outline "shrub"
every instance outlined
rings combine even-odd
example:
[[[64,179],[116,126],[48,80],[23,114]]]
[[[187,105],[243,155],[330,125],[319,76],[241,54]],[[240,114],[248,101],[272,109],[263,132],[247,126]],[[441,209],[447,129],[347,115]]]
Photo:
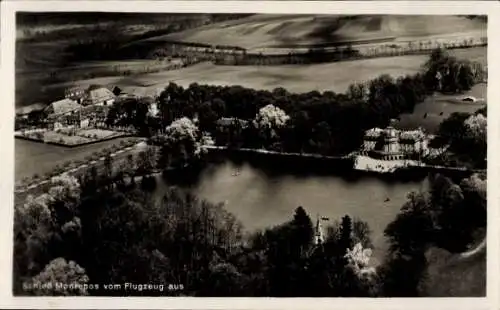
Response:
[[[96,134],[94,134],[93,137],[94,139],[98,139],[98,135]]]

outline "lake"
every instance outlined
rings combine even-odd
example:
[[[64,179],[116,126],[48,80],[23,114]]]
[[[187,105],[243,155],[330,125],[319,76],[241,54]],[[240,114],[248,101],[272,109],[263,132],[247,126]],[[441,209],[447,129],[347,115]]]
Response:
[[[306,162],[287,162],[283,159],[266,157],[265,161],[259,160],[224,160],[211,163],[195,175],[176,182],[171,181],[167,186],[174,185],[190,190],[199,197],[214,203],[225,202],[225,208],[236,216],[242,223],[246,231],[254,231],[283,223],[291,219],[297,206],[304,206],[314,223],[318,214],[323,217],[329,217],[332,222],[347,214],[367,222],[372,232],[371,237],[375,247],[373,257],[380,261],[386,252],[387,244],[383,232],[386,227],[395,217],[405,202],[409,192],[427,190],[427,182],[421,178],[409,180],[398,177],[393,178],[354,172],[348,166],[347,169],[330,168],[338,164],[318,161]],[[42,174],[50,170],[57,164],[70,160],[81,159],[95,151],[119,142],[119,139],[77,148],[67,148],[16,139],[15,144],[16,165],[15,176],[16,181],[36,173]],[[159,189],[165,188],[168,184],[160,184]],[[238,168],[239,176],[232,176]]]
[[[427,180],[402,181],[386,180],[376,175],[363,175],[353,178],[329,174],[302,174],[274,170],[268,166],[261,168],[247,162],[236,163],[229,160],[223,162],[210,164],[196,175],[191,181],[179,183],[171,181],[167,184],[161,181],[157,190],[161,191],[172,185],[191,190],[198,197],[214,203],[224,202],[226,209],[234,214],[243,224],[246,231],[253,231],[284,223],[292,218],[296,207],[304,206],[314,224],[318,215],[330,218],[330,222],[338,220],[346,214],[367,222],[372,232],[371,236],[374,246],[374,258],[378,261],[382,260],[387,249],[387,242],[382,232],[395,217],[405,202],[410,191],[426,190],[428,185]],[[239,175],[234,175],[238,169]]]

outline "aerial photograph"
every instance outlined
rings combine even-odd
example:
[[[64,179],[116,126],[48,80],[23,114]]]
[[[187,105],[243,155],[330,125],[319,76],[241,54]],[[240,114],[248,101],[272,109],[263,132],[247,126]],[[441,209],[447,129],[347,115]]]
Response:
[[[486,297],[487,168],[487,15],[333,15],[77,12],[16,12],[15,77],[15,169],[12,284],[14,296],[178,296],[201,297]]]

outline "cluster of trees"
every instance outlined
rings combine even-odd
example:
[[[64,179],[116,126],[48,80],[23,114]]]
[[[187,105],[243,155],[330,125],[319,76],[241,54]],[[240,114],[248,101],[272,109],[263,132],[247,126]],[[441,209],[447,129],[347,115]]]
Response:
[[[452,253],[459,253],[467,250],[470,245],[479,243],[478,232],[482,232],[479,238],[486,238],[485,232],[487,216],[486,193],[486,176],[475,174],[456,183],[443,175],[437,175],[430,179],[430,188],[428,193],[410,193],[407,201],[394,221],[387,226],[385,233],[390,242],[390,249],[385,264],[380,269],[380,275],[383,285],[383,294],[387,296],[406,297],[426,295],[426,273],[428,264],[425,253],[431,247],[436,247],[444,249]]]
[[[481,64],[474,62],[459,60],[455,57],[451,56],[443,49],[434,50],[425,66],[426,70],[425,77],[427,82],[426,85],[430,90],[434,90],[452,93],[458,93],[464,91],[470,90],[473,85],[483,81],[486,78],[484,69]]]
[[[154,143],[161,146],[158,164],[159,169],[173,168],[181,168],[187,165],[194,159],[200,158],[206,150],[201,147],[207,145],[213,145],[214,143],[211,137],[208,133],[200,131],[195,123],[186,117],[176,120],[166,127],[165,134],[154,138]]]
[[[296,52],[290,52],[286,54],[241,53],[236,53],[236,49],[234,53],[227,53],[216,56],[214,62],[219,65],[272,65],[295,64],[307,64],[331,62],[363,57],[358,50],[353,49],[351,45],[347,45],[346,47],[336,47],[332,50],[327,50],[323,48],[312,48],[307,51],[302,53]]]
[[[487,108],[482,108],[473,113],[466,113],[456,112],[452,114],[440,124],[438,132],[438,138],[433,141],[435,147],[447,147],[447,151],[437,158],[431,159],[432,163],[449,165],[454,166],[463,166],[475,169],[486,169],[487,145]]]
[[[268,54],[258,53],[226,53],[214,58],[214,63],[221,65],[273,65],[296,64],[307,64],[362,59],[407,55],[414,55],[426,53],[435,49],[440,49],[469,48],[487,45],[487,38],[484,37],[478,40],[470,39],[466,39],[447,42],[431,41],[412,41],[402,44],[379,44],[374,46],[366,47],[357,46],[355,50],[351,44],[330,47],[324,46],[318,46],[310,48],[307,52],[301,52],[299,51]],[[375,39],[362,42],[357,42],[358,44],[369,43],[375,43],[380,40]],[[468,65],[477,66],[476,62]],[[289,48],[296,48],[294,45]],[[450,62],[456,62],[455,60]]]
[[[242,146],[252,148],[258,147],[270,148],[272,143],[277,149],[293,152],[305,152],[329,154],[339,154],[351,152],[359,146],[365,130],[376,126],[381,127],[386,126],[392,118],[397,117],[400,113],[410,110],[425,98],[426,91],[422,75],[409,76],[395,80],[389,76],[385,75],[366,84],[359,84],[346,94],[336,94],[332,92],[320,93],[316,91],[303,94],[292,94],[281,88],[270,91],[257,91],[237,86],[225,87],[192,84],[186,89],[171,82],[158,98],[159,118],[163,128],[176,119],[184,117],[199,119],[200,130],[209,132],[215,137],[217,145],[220,126],[217,125],[217,120],[224,118],[232,118],[251,121],[246,128],[229,128],[235,131],[231,136]],[[254,122],[261,109],[270,105],[284,111],[289,120],[277,135],[278,142],[261,140],[260,131]]]
[[[150,109],[152,103],[150,99],[146,98],[126,98],[121,100],[117,100],[109,109],[108,113],[106,115],[105,125],[111,127],[127,127],[131,126],[137,129],[138,133],[143,136],[146,135],[151,135],[151,131],[158,127],[155,117],[151,116]]]

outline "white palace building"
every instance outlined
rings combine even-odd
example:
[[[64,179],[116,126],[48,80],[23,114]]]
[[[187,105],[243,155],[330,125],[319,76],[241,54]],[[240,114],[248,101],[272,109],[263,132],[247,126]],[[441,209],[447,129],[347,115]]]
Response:
[[[375,159],[388,161],[393,160],[410,160],[408,159],[418,160],[429,153],[428,144],[428,136],[420,129],[404,131],[405,130],[398,130],[391,126],[384,129],[378,128],[373,128],[365,132],[363,143],[360,151],[360,155],[370,157]]]

